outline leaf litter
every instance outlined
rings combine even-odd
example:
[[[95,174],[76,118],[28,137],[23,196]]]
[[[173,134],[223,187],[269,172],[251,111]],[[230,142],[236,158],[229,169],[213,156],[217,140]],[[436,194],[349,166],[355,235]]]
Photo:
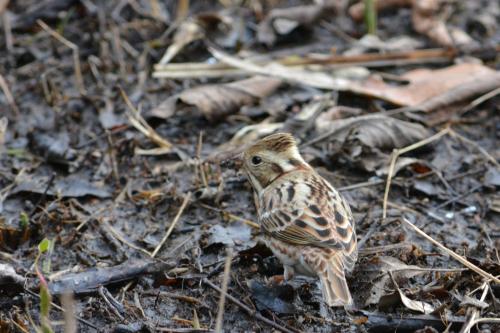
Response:
[[[0,184],[0,288],[11,294],[0,296],[0,330],[34,329],[46,312],[39,307],[40,282],[45,279],[53,298],[48,318],[53,325],[60,322],[81,332],[106,331],[213,331],[221,294],[226,296],[222,327],[236,332],[252,330],[369,332],[439,330],[468,332],[475,324],[480,331],[498,331],[498,288],[494,277],[500,275],[498,171],[498,6],[495,2],[379,1],[377,36],[366,34],[362,3],[285,1],[247,3],[188,1],[171,2],[143,1],[49,1],[42,6],[30,0],[5,3],[0,9],[3,28],[1,53]],[[303,156],[341,191],[351,205],[357,226],[361,257],[348,280],[356,305],[348,310],[324,307],[314,280],[300,277],[280,284],[283,269],[279,261],[259,242],[257,218],[250,188],[238,169],[237,156],[245,146],[264,136],[279,131],[290,131],[298,138]],[[75,310],[75,323],[61,312],[59,305]],[[70,290],[76,296],[72,302],[59,302],[59,296]],[[228,246],[235,249],[226,275]],[[38,255],[38,243],[54,244]],[[404,151],[391,166],[395,152]]]

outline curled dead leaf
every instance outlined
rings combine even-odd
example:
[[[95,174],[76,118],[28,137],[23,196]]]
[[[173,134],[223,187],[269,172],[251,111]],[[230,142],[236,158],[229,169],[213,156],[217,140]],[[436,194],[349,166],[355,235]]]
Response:
[[[328,133],[330,138],[344,142],[359,142],[363,145],[376,148],[391,150],[394,148],[401,148],[430,136],[430,132],[426,128],[419,124],[401,120],[382,115],[378,115],[354,117],[342,119],[335,119],[331,120],[331,115],[327,112],[318,117],[316,121],[316,131],[321,134]]]
[[[409,309],[426,314],[429,314],[435,311],[435,307],[428,303],[421,301],[419,301],[413,300],[409,298],[403,293],[399,287],[397,289],[400,296],[401,302]]]
[[[404,106],[419,106],[427,102],[432,98],[438,97],[454,88],[470,83],[472,86],[477,85],[494,77],[494,82],[497,82],[497,72],[487,67],[480,64],[468,63],[463,63],[436,70],[426,69],[419,69],[410,71],[402,75],[401,78],[409,81],[409,84],[400,86],[391,85],[386,83],[376,76],[372,76],[366,81],[359,83],[359,87],[358,91],[367,95],[385,100],[394,104]],[[430,110],[429,105],[424,108]]]
[[[203,85],[185,90],[179,94],[171,97],[150,112],[152,115],[160,118],[167,118],[173,115],[179,109],[179,102],[183,103],[187,105],[196,106],[208,120],[215,121],[238,111],[241,106],[254,104],[261,99],[269,95],[281,85],[282,80],[270,77],[256,76],[251,78],[224,84]]]

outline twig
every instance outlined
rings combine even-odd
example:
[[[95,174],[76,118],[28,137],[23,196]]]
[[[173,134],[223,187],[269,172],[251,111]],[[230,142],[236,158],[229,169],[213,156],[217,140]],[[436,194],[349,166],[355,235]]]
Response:
[[[180,208],[173,220],[165,235],[155,249],[150,255],[152,256],[150,257],[155,257],[170,235],[182,214],[188,203],[191,197],[191,192],[188,192],[186,196],[185,196]]]
[[[56,31],[49,27],[46,23],[39,19],[38,18],[37,22],[40,26],[43,29],[47,32],[54,38],[72,50],[73,53],[74,67],[76,83],[79,90],[80,94],[84,95],[86,94],[86,90],[84,86],[84,82],[81,70],[79,55],[79,49],[77,45],[71,42],[62,36]]]
[[[214,207],[208,205],[203,203],[199,203],[200,206],[207,209],[219,212],[226,216],[232,220],[236,221],[240,221],[254,228],[259,229],[260,229],[260,225],[259,224],[249,220],[239,217],[224,210]]]
[[[471,145],[478,150],[489,160],[498,168],[500,168],[500,165],[493,156],[492,156],[483,148],[473,141],[465,137],[450,129],[449,131],[451,136],[455,137],[464,142],[470,145]]]
[[[222,333],[223,318],[224,312],[225,302],[228,286],[230,275],[231,262],[233,255],[233,248],[228,246],[227,250],[222,285],[222,290],[221,295],[219,299],[218,310],[216,320],[215,333]]]
[[[123,98],[129,109],[127,113],[127,116],[131,124],[153,142],[161,148],[164,148],[168,153],[173,146],[169,141],[161,137],[142,117],[137,109],[133,105],[123,89],[120,86],[120,92]]]
[[[62,294],[61,299],[61,303],[63,307],[66,311],[64,311],[64,333],[77,333],[77,327],[75,315],[75,299],[72,293],[68,291]]]
[[[29,218],[33,217],[38,207],[45,199],[49,190],[51,187],[55,179],[56,173],[52,173],[48,181],[44,191],[28,215]]]
[[[160,327],[155,327],[154,330],[160,332],[180,333],[210,333],[214,332],[213,330],[201,328],[180,328]]]
[[[477,308],[473,308],[472,313],[471,311],[470,315],[462,327],[459,333],[469,333],[471,329],[476,323],[476,319],[479,315],[479,312]],[[481,296],[480,301],[484,301],[487,295],[489,288],[489,287],[488,283],[484,282],[481,289],[483,290],[483,292]]]
[[[464,265],[466,267],[470,269],[488,280],[494,281],[496,283],[500,283],[500,279],[483,270],[470,262],[465,258],[459,255],[453,251],[449,249],[434,239],[405,218],[402,218],[402,221],[409,226],[414,230],[420,235],[435,245],[447,254]]]
[[[99,332],[100,330],[98,327],[84,319],[76,315],[75,314],[75,318],[80,322],[85,325],[94,329]],[[40,296],[36,293],[30,290],[31,289],[24,288],[24,291],[30,295],[38,299],[40,299]],[[64,313],[66,310],[60,306],[53,302],[51,302],[51,306]]]
[[[475,107],[496,96],[500,94],[500,87],[497,88],[479,97],[474,100],[468,105],[462,109],[459,113],[461,116],[471,110]]]
[[[13,50],[13,39],[11,23],[10,21],[11,19],[9,15],[6,11],[0,9],[2,21],[3,21],[5,38],[5,42],[7,51],[12,54]],[[2,1],[4,4],[9,1]]]
[[[422,140],[406,147],[399,149],[394,149],[392,155],[390,166],[388,172],[386,185],[383,202],[383,212],[382,216],[384,220],[387,215],[387,204],[390,187],[392,179],[397,158],[401,155],[410,151],[414,150],[430,143],[436,140],[449,133],[451,128],[447,127],[446,128],[437,133],[430,137]]]
[[[7,83],[7,82],[4,77],[0,74],[0,87],[2,90],[6,98],[8,103],[16,115],[19,115],[20,113],[19,109],[16,103]]]
[[[195,304],[199,304],[203,303],[199,299],[192,297],[184,295],[181,295],[169,292],[163,291],[156,292],[150,291],[141,294],[142,297],[147,296],[161,297],[162,296],[176,299],[190,303]]]
[[[101,297],[116,316],[122,321],[124,320],[124,318],[122,314],[120,312],[115,306],[108,298],[107,294],[109,294],[109,292],[105,287],[101,285],[98,290],[99,294]]]
[[[289,333],[296,333],[301,331],[294,329],[289,329],[269,319],[264,317],[241,302],[234,297],[227,293],[225,293],[225,297],[230,301],[237,305],[249,315],[275,328],[282,332]],[[224,293],[222,290],[205,277],[202,281],[211,288],[217,291],[222,294]]]
[[[146,254],[150,256],[150,252],[130,242],[126,239],[115,229],[106,221],[102,223],[109,231],[112,235],[122,243],[134,249]]]
[[[359,188],[365,187],[378,185],[384,183],[384,179],[380,179],[378,180],[362,182],[346,186],[337,188],[338,191],[347,191]]]

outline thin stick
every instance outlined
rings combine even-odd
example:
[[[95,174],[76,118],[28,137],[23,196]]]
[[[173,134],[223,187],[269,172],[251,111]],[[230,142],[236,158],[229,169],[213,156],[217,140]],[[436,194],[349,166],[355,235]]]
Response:
[[[183,201],[175,217],[167,231],[165,235],[155,249],[151,254],[151,257],[155,257],[170,235],[181,216],[189,201],[191,197],[191,192],[188,192]]]
[[[391,183],[397,158],[401,155],[410,151],[414,150],[430,143],[442,137],[450,132],[450,128],[446,126],[446,128],[437,133],[430,137],[422,140],[406,147],[399,149],[394,149],[392,154],[392,158],[390,164],[389,170],[388,172],[386,185],[383,202],[383,212],[382,216],[384,220],[387,215],[387,204],[390,187]]]
[[[260,225],[259,224],[252,221],[239,217],[224,210],[214,207],[208,205],[203,203],[198,204],[202,207],[210,210],[219,212],[223,214],[232,220],[236,221],[240,221],[254,228],[259,229],[260,229]]]
[[[20,113],[19,109],[11,92],[7,83],[7,82],[4,77],[0,74],[0,87],[2,90],[5,96],[10,107],[11,107],[15,114],[19,115]]]
[[[84,86],[84,82],[81,70],[79,55],[79,49],[77,45],[71,42],[62,36],[56,31],[51,28],[43,21],[38,19],[37,22],[40,26],[43,29],[47,32],[54,38],[72,50],[73,54],[74,67],[76,83],[80,93],[85,96],[86,90]]]
[[[347,191],[359,188],[365,187],[378,185],[384,183],[384,180],[382,179],[378,179],[380,180],[362,182],[346,186],[337,188],[338,191]]]
[[[232,302],[238,306],[248,314],[253,317],[275,328],[282,332],[289,333],[294,333],[301,332],[295,329],[291,330],[269,319],[264,317],[241,302],[234,297],[227,293],[225,293],[225,297]],[[210,287],[215,290],[222,294],[225,292],[219,288],[206,278],[205,277],[202,281]]]
[[[485,149],[480,146],[475,142],[465,137],[450,129],[450,135],[451,135],[468,144],[471,145],[478,150],[489,160],[498,168],[500,168],[500,165],[492,155],[488,153]]]
[[[151,256],[150,252],[130,242],[121,235],[120,232],[115,229],[106,221],[102,223],[109,231],[112,235],[122,243],[134,249],[144,253]]]
[[[474,108],[475,107],[496,96],[500,94],[500,87],[497,88],[479,97],[474,100],[467,106],[462,109],[459,114],[463,115]]]
[[[127,116],[131,124],[153,142],[162,148],[169,149],[174,146],[167,140],[161,137],[141,116],[138,110],[134,106],[123,89],[120,87],[120,92],[123,98],[129,109]]]
[[[85,325],[94,329],[99,332],[100,330],[98,327],[86,320],[76,315],[75,314],[75,318],[80,322]],[[31,289],[24,288],[24,291],[30,295],[38,299],[40,299],[40,296],[36,293],[30,290]],[[57,304],[53,302],[50,302],[51,306],[64,313],[66,310]]]
[[[467,320],[462,327],[460,331],[460,333],[469,333],[471,329],[476,323],[476,317],[479,316],[479,312],[475,307]],[[482,286],[483,292],[481,296],[480,301],[484,301],[487,295],[489,289],[489,285],[485,282]]]
[[[223,319],[225,303],[230,275],[230,271],[231,263],[233,255],[233,248],[228,246],[226,256],[222,286],[222,291],[221,295],[219,299],[218,310],[216,321],[215,332],[217,333],[221,333],[222,331]]]
[[[494,281],[496,283],[500,283],[500,279],[483,270],[470,262],[465,258],[459,255],[453,251],[449,249],[434,239],[405,218],[402,218],[403,222],[409,226],[414,230],[420,235],[438,247],[444,252],[453,258],[461,263],[466,267],[470,269],[488,280]]]

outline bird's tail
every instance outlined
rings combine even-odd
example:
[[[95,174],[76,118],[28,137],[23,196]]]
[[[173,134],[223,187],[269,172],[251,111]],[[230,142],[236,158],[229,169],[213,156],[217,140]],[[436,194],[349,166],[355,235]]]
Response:
[[[328,262],[325,270],[322,271],[319,275],[321,282],[321,288],[324,299],[329,306],[348,306],[353,304],[352,299],[346,280],[344,272],[344,267],[341,255],[337,254],[332,256]]]

